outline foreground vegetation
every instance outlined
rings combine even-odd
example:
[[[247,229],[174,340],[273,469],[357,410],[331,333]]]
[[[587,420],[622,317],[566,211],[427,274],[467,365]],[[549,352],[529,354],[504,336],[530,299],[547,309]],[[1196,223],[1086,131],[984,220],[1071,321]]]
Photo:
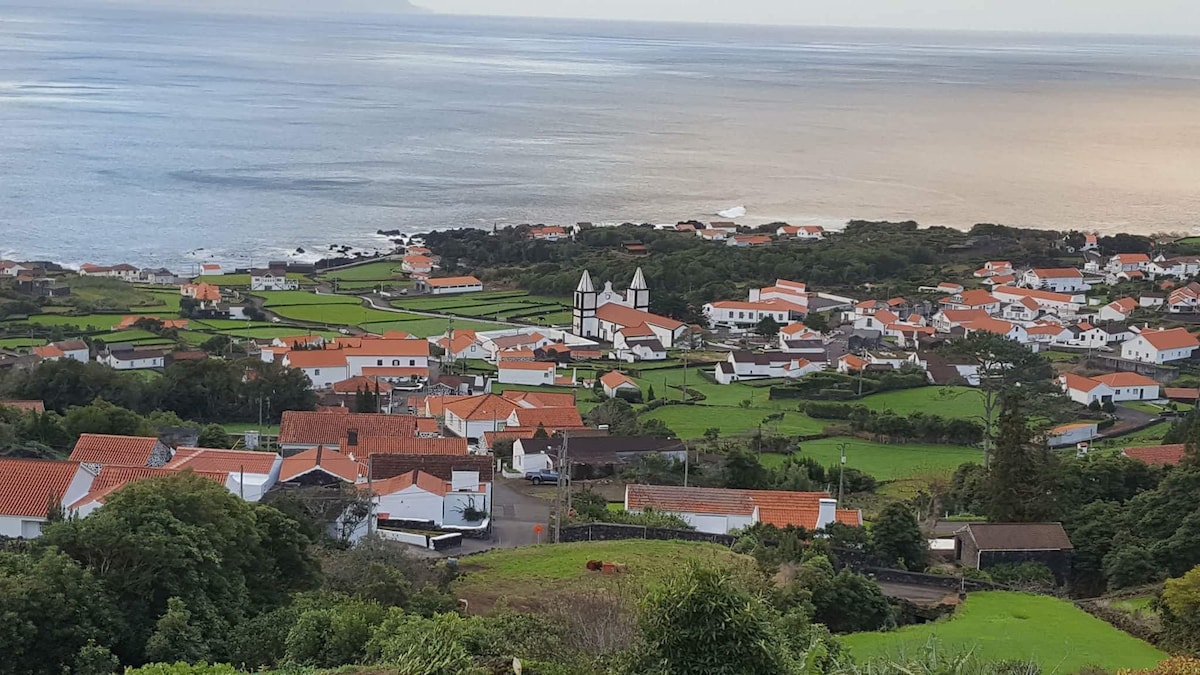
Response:
[[[1047,672],[1075,673],[1086,667],[1095,666],[1107,671],[1119,668],[1149,668],[1167,657],[1165,653],[1080,610],[1069,602],[1045,596],[1002,592],[971,593],[952,618],[934,623],[906,627],[890,632],[863,633],[846,636],[843,640],[852,655],[861,662],[884,656],[901,661],[920,653],[931,638],[936,638],[942,648],[951,651],[969,651],[986,660],[1033,660]]]

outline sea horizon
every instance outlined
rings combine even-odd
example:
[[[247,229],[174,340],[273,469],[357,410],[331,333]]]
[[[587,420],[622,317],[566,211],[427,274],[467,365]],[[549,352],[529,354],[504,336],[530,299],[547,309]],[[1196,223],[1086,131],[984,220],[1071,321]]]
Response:
[[[776,221],[840,226],[850,219],[906,221],[967,229],[979,222],[1064,230],[1190,233],[1200,222],[1200,120],[1200,39],[1177,36],[1063,34],[486,18],[426,13],[344,17],[270,17],[76,4],[71,10],[0,4],[0,255],[61,261],[179,266],[211,260],[244,267],[253,259],[321,257],[335,244],[373,251],[387,244],[375,230],[423,231],[497,224],[717,220],[717,211],[745,205],[747,226]]]

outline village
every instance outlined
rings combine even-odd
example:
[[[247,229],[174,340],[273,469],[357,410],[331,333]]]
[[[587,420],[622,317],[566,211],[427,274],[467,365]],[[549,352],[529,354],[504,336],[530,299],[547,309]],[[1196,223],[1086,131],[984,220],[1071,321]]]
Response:
[[[378,536],[435,557],[588,538],[602,524],[607,538],[694,538],[731,543],[755,525],[818,531],[869,526],[891,504],[915,494],[932,501],[918,517],[931,564],[982,571],[1017,560],[1045,565],[1061,588],[1072,580],[1072,537],[1059,521],[1005,523],[934,505],[950,499],[948,483],[986,463],[997,428],[989,397],[1019,357],[961,351],[964,344],[1002,345],[1053,365],[1039,383],[1055,401],[1036,416],[1036,443],[1064,458],[1115,456],[1159,470],[1184,462],[1186,445],[1162,440],[1200,399],[1194,356],[1200,342],[1190,328],[1200,306],[1200,256],[1153,253],[1103,253],[1097,235],[1087,234],[1061,256],[1077,266],[1028,266],[1019,260],[981,259],[976,267],[896,296],[875,284],[823,289],[796,278],[739,288],[744,296],[703,302],[698,323],[654,312],[657,289],[637,261],[654,259],[646,246],[622,240],[619,251],[636,265],[628,279],[600,279],[580,268],[570,297],[540,295],[457,268],[447,273],[436,244],[408,243],[391,255],[320,267],[273,263],[266,268],[226,270],[215,264],[186,279],[165,270],[88,264],[74,272],[44,263],[0,261],[0,282],[26,311],[0,323],[0,374],[17,382],[47,367],[98,368],[156,378],[196,361],[240,361],[301,375],[315,406],[285,410],[259,399],[259,422],[225,423],[227,447],[201,447],[197,431],[151,436],[82,432],[61,456],[0,456],[0,537],[36,539],[55,516],[46,504],[85,519],[131,483],[189,472],[221,485],[238,499],[254,503],[312,493],[336,495],[337,510],[323,522],[327,536],[347,544]],[[749,233],[731,223],[683,223],[654,231],[728,249],[820,246],[843,235],[817,226],[784,225]],[[521,227],[517,236],[535,246],[568,245],[581,227]],[[9,397],[0,403],[20,415],[67,415],[54,401]],[[621,530],[664,516],[683,526],[658,537]],[[764,478],[735,480],[732,467],[749,461]],[[811,462],[793,489],[781,478],[799,462]],[[570,506],[595,498],[608,506],[589,516]],[[901,585],[887,591],[911,600],[914,588]]]

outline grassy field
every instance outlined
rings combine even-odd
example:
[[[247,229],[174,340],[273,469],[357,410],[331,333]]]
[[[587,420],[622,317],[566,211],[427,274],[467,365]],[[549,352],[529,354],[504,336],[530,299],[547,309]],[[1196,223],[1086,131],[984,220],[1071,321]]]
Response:
[[[825,438],[801,443],[801,455],[812,457],[827,467],[839,464],[841,443],[846,442],[847,466],[863,471],[880,480],[897,480],[928,472],[949,473],[965,462],[981,462],[981,451],[973,448],[944,445],[922,444],[886,444],[874,443],[855,438]],[[779,466],[788,455],[768,453],[760,456],[763,465],[770,467]]]
[[[357,282],[385,281],[394,279],[402,274],[401,264],[393,261],[379,261],[322,273],[317,277],[322,280],[331,280],[336,279],[340,281]]]
[[[843,638],[843,642],[855,659],[861,662],[872,658],[919,654],[930,638],[936,636],[943,649],[958,651],[972,650],[981,660],[1031,659],[1040,663],[1045,672],[1074,673],[1089,665],[1097,665],[1109,671],[1121,668],[1148,668],[1168,657],[1165,653],[1084,612],[1068,602],[1044,596],[1003,592],[972,593],[953,618],[935,623],[904,627],[893,632],[852,634]]]
[[[17,349],[37,347],[46,344],[46,340],[35,338],[29,338],[16,337],[12,338],[6,338],[0,339],[0,348]]]
[[[528,322],[543,318],[549,323],[561,323],[565,314],[565,322],[570,320],[569,306],[565,298],[534,296],[522,291],[497,291],[491,292],[460,294],[444,296],[425,296],[395,300],[391,303],[397,308],[451,314],[468,317],[498,319],[519,319]]]
[[[888,410],[901,415],[920,412],[955,418],[975,418],[983,416],[983,402],[978,390],[966,387],[931,387],[900,390],[867,396],[856,402],[878,411]]]
[[[332,325],[357,325],[369,323],[396,321],[423,318],[417,315],[384,311],[361,306],[356,301],[352,303],[330,303],[294,305],[271,307],[271,311],[287,319]]]
[[[449,323],[448,319],[428,317],[419,317],[409,320],[395,320],[360,324],[361,329],[380,334],[390,330],[399,330],[421,337],[426,337],[444,334]],[[486,331],[504,329],[504,325],[493,324],[455,319],[454,324],[455,330],[467,330]],[[406,316],[399,314],[390,314],[394,317],[401,317]]]
[[[327,294],[319,294],[306,291],[256,291],[252,295],[263,298],[265,307],[272,308],[279,306],[324,305],[333,304],[339,304],[358,305],[362,303],[358,298]]]
[[[513,549],[499,549],[462,559],[459,566],[464,575],[456,580],[452,589],[456,597],[469,599],[471,613],[486,613],[502,597],[513,608],[536,608],[541,600],[551,598],[562,589],[581,589],[618,580],[626,588],[651,586],[689,562],[695,561],[707,566],[724,567],[734,573],[754,568],[753,559],[730,552],[727,548],[711,544],[679,541],[625,540],[619,541],[530,546]],[[604,576],[587,570],[585,566],[590,559],[625,564],[628,571],[619,577]]]
[[[1111,447],[1115,448],[1126,447],[1136,447],[1157,445],[1161,444],[1163,438],[1169,430],[1172,423],[1168,421],[1161,421],[1146,428],[1130,434],[1111,439],[1100,441],[1100,447]]]
[[[715,427],[720,429],[723,436],[735,435],[758,429],[764,418],[774,411],[752,408],[747,409],[732,407],[706,406],[665,406],[646,414],[645,419],[660,419],[681,438],[693,439],[702,437],[705,430]],[[764,431],[770,430],[783,435],[808,435],[822,433],[826,422],[810,418],[798,412],[786,412],[783,421],[763,426]],[[655,394],[663,396],[657,389]]]
[[[83,328],[92,327],[96,329],[111,329],[123,320],[125,314],[92,314],[76,316],[48,314],[30,316],[27,322],[47,326],[66,326],[73,325]]]

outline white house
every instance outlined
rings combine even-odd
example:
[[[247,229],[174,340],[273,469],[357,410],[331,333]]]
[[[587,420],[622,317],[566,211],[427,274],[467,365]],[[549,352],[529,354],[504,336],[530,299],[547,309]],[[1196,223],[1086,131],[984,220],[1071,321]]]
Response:
[[[1092,441],[1098,434],[1098,424],[1094,422],[1077,423],[1060,425],[1047,431],[1045,438],[1048,445],[1053,448],[1071,446]]]
[[[792,308],[785,304],[775,300],[754,302],[742,301],[716,301],[704,304],[703,311],[711,328],[723,327],[734,328],[754,328],[765,318],[770,318],[781,325],[789,323]]]
[[[834,522],[855,526],[862,526],[861,511],[848,509],[837,509],[835,500],[826,493],[708,488],[629,484],[626,488],[624,509],[633,513],[641,513],[647,510],[678,515],[698,531],[707,533],[726,534],[760,522],[782,527],[794,526],[816,531]]]
[[[998,296],[981,289],[968,290],[945,297],[940,300],[939,304],[942,309],[957,310],[965,310],[976,309],[985,311],[990,315],[999,312],[1001,305],[1001,300]]]
[[[525,361],[516,361],[501,359],[498,365],[498,382],[504,384],[525,385],[529,386],[554,385],[557,381],[557,364],[553,362]]]
[[[283,366],[301,370],[308,378],[314,389],[322,389],[331,387],[334,383],[349,379],[350,373],[345,356],[341,350],[330,350],[319,349],[315,350],[288,350],[281,361]]]
[[[484,433],[501,431],[506,428],[508,418],[517,407],[516,403],[502,397],[489,394],[484,394],[451,401],[444,404],[443,409],[445,426],[448,431],[462,438],[482,438]]]
[[[255,269],[250,271],[250,291],[287,291],[299,289],[300,284],[299,280],[287,278],[286,273],[282,271],[277,272],[269,269]]]
[[[187,469],[195,471],[226,472],[229,476],[227,486],[232,493],[249,502],[259,502],[278,481],[283,460],[281,456],[271,452],[179,447],[164,468],[180,471]]]
[[[1191,357],[1200,344],[1196,337],[1183,328],[1170,329],[1144,330],[1134,338],[1122,343],[1121,355],[1124,359],[1157,364],[1162,364]]]
[[[1085,298],[1082,293],[1071,294],[1012,286],[998,286],[992,290],[992,295],[1004,302],[1013,303],[1028,299],[1036,301],[1041,308],[1055,313],[1065,318],[1076,315],[1085,303]]]
[[[640,326],[624,328],[617,332],[613,340],[613,358],[626,362],[645,361],[658,361],[667,359],[667,351],[653,330],[648,326],[644,324]]]
[[[1097,314],[1098,318],[1102,321],[1113,321],[1122,322],[1127,320],[1132,313],[1138,306],[1138,301],[1130,297],[1124,297],[1116,300],[1102,307]]]
[[[221,265],[216,263],[205,263],[200,265],[200,276],[219,276],[223,274],[223,271]]]
[[[88,363],[91,359],[89,346],[83,340],[68,340],[48,344],[40,347],[34,347],[33,353],[44,360],[54,361],[65,358],[84,363]]]
[[[443,295],[479,292],[483,291],[483,284],[479,279],[473,276],[459,276],[457,277],[431,278],[423,282],[425,288],[433,295]]]
[[[1090,290],[1091,286],[1084,281],[1081,271],[1074,268],[1035,268],[1027,271],[1023,276],[1023,283],[1030,288],[1037,288],[1059,293],[1067,293]]]
[[[30,270],[29,268],[14,261],[4,260],[0,260],[0,276],[9,277],[16,277],[22,272]]]
[[[1200,272],[1200,256],[1178,256],[1169,258],[1159,253],[1147,267],[1146,271],[1153,278],[1164,277],[1172,277],[1180,279],[1197,276]]]
[[[118,351],[110,350],[97,356],[97,361],[117,370],[131,370],[163,368],[165,363],[165,352],[158,350],[149,350],[127,349]]]
[[[470,330],[454,330],[452,340],[446,335],[429,339],[434,344],[442,348],[444,352],[443,361],[454,361],[466,359],[478,359],[482,360],[488,358],[488,353],[483,344],[474,331]]]
[[[94,472],[77,461],[70,461],[0,458],[0,537],[33,539],[39,536],[48,520],[48,506],[54,498],[66,506],[73,503],[87,494],[95,476]]]
[[[1195,313],[1200,307],[1200,283],[1192,282],[1172,290],[1167,297],[1165,305],[1168,313]]]
[[[1013,267],[1011,261],[987,261],[983,267],[974,272],[974,276],[979,278],[1013,274]]]
[[[616,397],[620,391],[641,392],[640,386],[633,380],[624,374],[614,370],[607,373],[600,377],[600,382],[606,396],[611,398]]]
[[[1160,384],[1152,379],[1133,372],[1119,372],[1093,377],[1085,377],[1069,373],[1062,375],[1059,379],[1060,385],[1071,400],[1084,405],[1088,405],[1094,402],[1098,403],[1149,400],[1157,400],[1160,396]]]
[[[375,508],[378,520],[385,521],[421,522],[440,528],[470,530],[484,530],[490,525],[491,503],[491,484],[483,481],[478,470],[453,470],[449,481],[429,473],[415,469],[394,477],[372,483],[372,490],[375,494]],[[472,512],[486,515],[473,521],[466,516]]]
[[[1146,272],[1151,262],[1149,255],[1142,253],[1123,253],[1112,256],[1107,264],[1106,269],[1112,275],[1137,271]]]
[[[434,265],[433,260],[428,256],[417,254],[403,255],[401,267],[402,270],[411,274],[418,274],[427,275],[431,273]]]
[[[737,381],[757,379],[778,378],[796,379],[825,368],[825,362],[815,362],[798,355],[775,352],[765,353],[757,353],[745,351],[729,352],[725,361],[718,363],[713,375],[718,384],[730,384]]]
[[[811,225],[807,226],[797,226],[785,225],[777,228],[776,235],[782,238],[793,238],[803,240],[819,240],[824,238],[825,232],[822,226]]]

